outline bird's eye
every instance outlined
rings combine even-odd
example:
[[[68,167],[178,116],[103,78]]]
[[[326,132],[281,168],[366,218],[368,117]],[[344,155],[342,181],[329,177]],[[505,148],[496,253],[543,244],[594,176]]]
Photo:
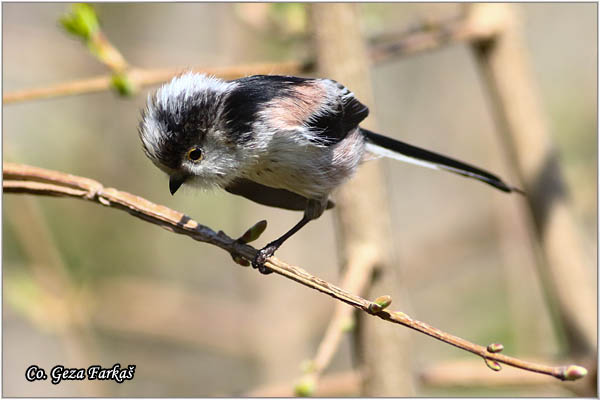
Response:
[[[188,159],[194,162],[197,162],[201,160],[203,155],[202,151],[200,148],[194,147],[188,151],[187,156]]]

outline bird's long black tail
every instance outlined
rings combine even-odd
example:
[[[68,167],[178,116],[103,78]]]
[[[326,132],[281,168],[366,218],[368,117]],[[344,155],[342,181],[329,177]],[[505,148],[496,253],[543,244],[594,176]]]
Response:
[[[508,185],[498,177],[488,172],[473,166],[433,152],[419,148],[397,140],[360,128],[366,139],[367,143],[367,150],[372,153],[402,161],[430,168],[449,171],[463,176],[479,180],[505,192],[516,192],[524,194],[522,190]]]

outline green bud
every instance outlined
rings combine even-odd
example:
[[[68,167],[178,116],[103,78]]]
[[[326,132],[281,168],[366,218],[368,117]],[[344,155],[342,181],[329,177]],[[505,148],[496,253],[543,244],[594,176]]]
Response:
[[[118,74],[113,74],[112,79],[112,85],[117,91],[121,96],[130,96],[136,92],[136,87],[128,76],[124,73],[116,73]]]
[[[502,344],[498,343],[493,343],[487,346],[487,351],[491,353],[498,353],[502,351],[503,351],[504,348]]]
[[[88,41],[95,33],[99,31],[99,23],[95,11],[91,5],[83,3],[73,4],[71,8],[71,13],[62,16],[59,21],[65,30],[71,34]]]
[[[392,303],[392,299],[391,296],[387,295],[385,295],[377,298],[374,302],[376,303],[383,309],[387,308]]]
[[[389,306],[391,304],[392,300],[391,296],[387,295],[384,295],[379,297],[375,299],[375,301],[370,304],[368,308],[371,313],[377,313],[383,310]]]
[[[562,378],[565,380],[573,381],[585,377],[587,374],[587,369],[583,367],[575,365],[571,365],[566,368],[562,374]]]
[[[294,386],[294,392],[296,396],[303,397],[309,397],[313,395],[315,388],[315,380],[311,377],[303,377],[301,381]]]
[[[493,360],[487,359],[485,359],[485,362],[488,367],[496,372],[501,370],[502,369],[501,365],[497,362]]]

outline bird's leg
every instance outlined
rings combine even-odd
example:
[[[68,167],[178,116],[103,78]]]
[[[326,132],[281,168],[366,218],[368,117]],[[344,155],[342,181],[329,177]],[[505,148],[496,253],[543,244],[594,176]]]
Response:
[[[310,221],[319,217],[323,212],[327,204],[327,198],[323,201],[309,199],[307,205],[306,209],[302,218],[298,223],[287,232],[258,251],[252,263],[253,268],[257,268],[262,274],[268,274],[272,272],[269,268],[264,265],[267,259],[272,256],[275,252],[285,241],[296,233]]]
[[[263,274],[268,274],[272,272],[269,268],[264,265],[267,259],[272,256],[275,252],[284,242],[286,240],[299,230],[311,220],[304,216],[296,225],[283,235],[279,238],[271,242],[263,248],[259,250],[252,262],[252,266],[257,269]]]

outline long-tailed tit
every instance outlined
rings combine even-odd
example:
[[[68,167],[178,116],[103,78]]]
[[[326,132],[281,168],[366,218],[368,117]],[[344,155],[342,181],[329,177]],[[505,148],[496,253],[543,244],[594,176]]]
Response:
[[[268,206],[305,211],[302,219],[286,233],[260,250],[251,264],[265,274],[270,272],[263,264],[285,241],[310,221],[319,217],[327,209],[334,205],[328,198],[333,190],[353,175],[362,161],[383,156],[431,168],[444,170],[479,180],[506,192],[518,191],[493,174],[459,161],[380,135],[359,127],[359,123],[368,116],[369,110],[344,86],[332,80],[268,75],[251,76],[228,82],[201,74],[187,73],[166,84],[150,97],[139,126],[139,133],[145,153],[155,165],[169,175],[169,188],[172,195],[184,184],[202,187],[220,187],[229,192]]]

